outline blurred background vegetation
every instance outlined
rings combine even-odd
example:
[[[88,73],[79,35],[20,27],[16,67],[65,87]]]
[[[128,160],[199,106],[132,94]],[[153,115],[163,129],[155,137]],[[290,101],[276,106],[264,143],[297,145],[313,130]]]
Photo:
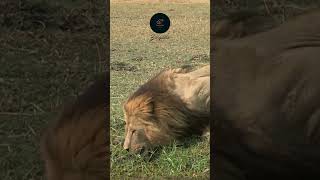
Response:
[[[269,15],[274,16],[280,16],[285,19],[290,16],[299,14],[314,8],[319,8],[320,2],[317,0],[215,0],[216,5],[212,13],[216,16],[222,16],[227,14],[231,12],[242,10],[248,10],[255,11],[261,14]]]
[[[107,69],[106,38],[106,33],[104,12],[105,8],[104,0],[95,1],[89,0],[58,0],[54,1],[44,0],[0,0],[0,7],[0,109],[0,179],[5,180],[43,179],[43,166],[39,156],[39,139],[48,122],[54,119],[61,105],[81,93],[94,79],[96,75]]]

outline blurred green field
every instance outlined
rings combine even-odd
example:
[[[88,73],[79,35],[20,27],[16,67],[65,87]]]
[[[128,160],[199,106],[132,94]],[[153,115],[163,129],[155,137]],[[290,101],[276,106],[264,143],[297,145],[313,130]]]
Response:
[[[0,180],[38,180],[43,179],[43,164],[40,160],[39,145],[41,134],[48,122],[55,118],[61,104],[76,97],[94,80],[95,76],[106,69],[107,59],[104,53],[106,36],[104,26],[103,5],[104,1],[94,6],[87,0],[65,1],[58,1],[49,3],[45,0],[26,0],[22,1],[0,0],[0,7],[0,98]]]
[[[113,3],[111,6],[111,68],[111,98],[110,103],[111,113],[111,125],[110,129],[111,137],[111,179],[122,179],[127,176],[132,177],[181,177],[185,176],[203,179],[208,179],[210,173],[209,166],[210,157],[209,138],[192,138],[188,143],[188,147],[181,147],[174,144],[163,149],[156,158],[149,162],[138,156],[128,154],[128,152],[122,149],[122,145],[124,138],[124,122],[123,117],[122,104],[131,93],[150,78],[161,70],[170,67],[180,67],[184,65],[190,65],[194,67],[201,66],[209,63],[210,33],[210,13],[209,4],[177,4],[171,3],[165,4],[155,3],[151,4],[143,3]],[[161,34],[157,34],[152,31],[149,26],[149,21],[152,15],[158,12],[162,12],[168,15],[171,21],[171,26],[167,33]]]

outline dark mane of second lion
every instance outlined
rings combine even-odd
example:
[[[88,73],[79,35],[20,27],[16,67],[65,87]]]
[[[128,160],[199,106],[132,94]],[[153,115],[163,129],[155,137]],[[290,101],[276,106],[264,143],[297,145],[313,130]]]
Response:
[[[48,126],[43,132],[41,140],[41,155],[47,166],[46,170],[48,174],[51,174],[49,179],[61,179],[62,176],[75,177],[74,179],[79,179],[79,177],[85,177],[85,179],[106,179],[107,177],[106,168],[109,162],[107,156],[105,156],[109,151],[109,143],[108,132],[104,129],[110,124],[107,120],[109,112],[109,90],[108,86],[109,74],[107,71],[96,78],[98,79],[79,96],[74,100],[67,103],[58,118],[54,121],[50,122]],[[53,174],[55,178],[51,177]]]
[[[151,102],[153,107],[153,119],[161,126],[161,130],[167,133],[172,137],[177,139],[181,139],[191,135],[201,135],[203,132],[209,125],[210,114],[200,112],[189,109],[179,96],[170,91],[170,89],[174,89],[174,83],[172,83],[173,78],[172,73],[164,73],[167,71],[162,71],[157,75],[146,83],[138,88],[129,98],[127,102],[131,101],[140,96],[147,96],[151,98]],[[161,118],[162,114],[163,113],[167,114],[171,118]],[[161,105],[160,111],[156,109]]]

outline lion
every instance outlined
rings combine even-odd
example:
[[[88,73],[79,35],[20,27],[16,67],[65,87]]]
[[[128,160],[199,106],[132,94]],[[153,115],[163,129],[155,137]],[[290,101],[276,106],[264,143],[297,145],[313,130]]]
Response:
[[[43,135],[41,142],[41,156],[45,163],[45,167],[46,175],[48,180],[101,180],[108,179],[107,167],[109,162],[108,158],[109,142],[107,136],[107,123],[106,119],[109,111],[108,105],[109,107],[108,87],[107,82],[109,74],[108,74],[101,77],[73,102],[65,106],[61,114],[57,120],[50,124]]]
[[[304,15],[296,17],[277,27],[268,31],[238,39],[215,42],[218,48],[215,54],[213,69],[215,77],[212,82],[213,90],[213,102],[211,111],[213,121],[211,125],[214,132],[214,146],[213,151],[215,172],[214,179],[232,179],[236,180],[253,179],[312,179],[320,177],[319,165],[320,159],[320,59],[320,10],[315,10]]]
[[[135,153],[141,153],[151,149],[156,146],[161,145],[165,145],[175,140],[180,141],[192,135],[202,135],[208,129],[210,116],[210,66],[208,65],[194,71],[190,71],[185,68],[171,69],[163,71],[138,88],[128,99],[123,105],[125,124],[125,140],[122,148]]]

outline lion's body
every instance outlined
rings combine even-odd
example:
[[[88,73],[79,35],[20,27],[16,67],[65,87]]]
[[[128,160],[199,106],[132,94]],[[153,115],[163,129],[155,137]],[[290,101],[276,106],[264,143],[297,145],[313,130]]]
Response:
[[[187,73],[176,73],[174,82],[175,86],[172,91],[180,97],[184,102],[190,110],[198,111],[201,112],[201,111],[209,113],[210,111],[210,66],[208,65],[200,69]]]
[[[143,85],[134,93],[130,96],[124,106],[126,125],[126,136],[124,146],[125,149],[137,149],[146,148],[150,146],[166,144],[173,140],[179,140],[194,134],[202,134],[205,129],[209,125],[210,111],[210,68],[209,65],[198,70],[190,72],[186,72],[182,69],[174,69],[163,71]]]
[[[108,148],[109,146],[107,138],[106,119],[108,108],[105,104],[108,102],[107,89],[107,79],[105,76],[98,80],[73,103],[65,107],[62,113],[58,119],[50,125],[43,136],[41,144],[41,151],[42,157],[45,162],[47,180],[101,180],[105,179],[109,176],[106,171],[108,163],[107,158]]]
[[[228,40],[217,42],[216,47],[218,47],[213,65],[213,73],[215,77],[213,81],[213,107],[212,111],[214,123],[213,127],[215,140],[216,178],[223,179],[232,175],[234,179],[259,179],[266,176],[289,178],[305,178],[315,174],[319,176],[318,165],[320,161],[320,68],[320,12],[318,11],[294,19],[272,30],[236,40]]]

